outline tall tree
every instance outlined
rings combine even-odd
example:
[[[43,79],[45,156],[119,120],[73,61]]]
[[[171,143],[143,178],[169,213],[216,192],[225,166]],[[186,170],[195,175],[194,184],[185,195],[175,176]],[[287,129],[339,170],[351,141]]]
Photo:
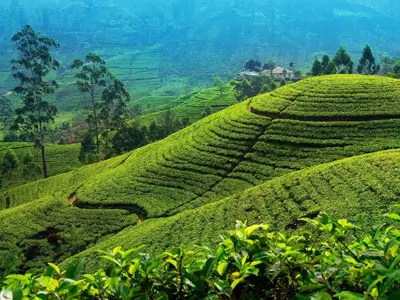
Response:
[[[349,54],[343,46],[340,46],[339,50],[337,51],[333,61],[336,67],[339,74],[352,74],[354,65],[353,60],[352,62],[351,57]]]
[[[322,59],[322,64],[321,62],[322,68],[322,73],[326,75],[334,74],[336,73],[336,69],[333,61],[331,61],[328,55],[324,55]]]
[[[322,67],[322,73],[324,74],[328,74],[328,68],[330,61],[330,59],[328,55],[324,55],[322,59],[321,65]]]
[[[315,59],[312,67],[311,72],[313,76],[318,76],[322,74],[322,70],[323,71],[321,62],[318,57],[315,57]]]
[[[19,85],[12,90],[23,98],[23,106],[15,110],[17,116],[13,128],[28,133],[33,133],[35,137],[37,146],[41,149],[44,179],[48,176],[45,143],[45,129],[46,124],[54,122],[54,118],[57,113],[57,108],[43,99],[45,95],[53,93],[58,86],[56,81],[52,80],[46,80],[47,75],[51,72],[59,68],[59,62],[51,57],[50,48],[58,48],[59,44],[54,40],[39,33],[34,31],[31,26],[27,25],[12,37],[12,41],[17,45],[18,58],[11,60],[13,77],[19,81]]]
[[[130,96],[128,92],[125,88],[123,82],[117,79],[113,79],[113,83],[108,84],[102,95],[102,100],[99,104],[99,118],[101,129],[101,134],[105,142],[104,146],[105,151],[104,153],[106,158],[110,157],[109,156],[109,136],[110,132],[119,128],[124,124],[124,117],[126,113],[126,103],[130,100]]]
[[[377,74],[380,70],[380,65],[377,64],[376,61],[375,57],[373,55],[372,50],[368,44],[367,44],[363,50],[363,52],[362,56],[359,61],[359,64],[357,70],[359,74],[372,75]]]
[[[245,66],[245,70],[253,71],[257,72],[261,71],[261,62],[260,62],[256,60],[250,60],[246,62]]]
[[[100,122],[98,110],[98,105],[101,100],[102,94],[106,87],[108,81],[110,81],[112,77],[106,66],[106,62],[98,55],[94,53],[88,53],[85,58],[85,61],[78,59],[74,61],[71,67],[77,70],[75,76],[77,80],[76,83],[78,88],[81,92],[89,94],[89,104],[88,106],[91,112],[88,116],[87,121],[92,132],[95,137],[96,151],[96,155],[99,155],[100,150],[99,137],[100,133],[99,122]]]

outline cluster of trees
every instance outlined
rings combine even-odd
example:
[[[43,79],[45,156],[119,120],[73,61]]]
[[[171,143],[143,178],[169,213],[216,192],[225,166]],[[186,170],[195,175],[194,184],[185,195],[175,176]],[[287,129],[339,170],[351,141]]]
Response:
[[[264,70],[272,70],[277,67],[277,65],[274,61],[270,60],[266,63],[262,64],[261,62],[257,60],[252,59],[248,61],[247,61],[244,67],[245,70],[247,71],[260,72]],[[295,63],[291,62],[289,64],[289,70],[295,71],[294,70],[294,64]]]
[[[228,89],[227,85],[226,84],[220,77],[216,77],[214,80],[214,84],[213,84],[217,89],[220,93],[220,95],[223,95]]]
[[[27,24],[22,30],[14,35],[12,39],[17,45],[18,57],[11,61],[13,76],[19,84],[12,90],[22,98],[24,104],[15,110],[16,119],[11,129],[32,137],[41,151],[43,176],[47,178],[47,164],[45,142],[45,137],[48,133],[48,124],[53,123],[58,111],[56,107],[45,100],[46,95],[54,93],[58,86],[57,82],[48,78],[50,73],[59,69],[60,63],[51,56],[50,49],[59,48],[59,44],[54,40],[35,31]],[[87,107],[89,111],[87,117],[88,131],[85,135],[91,135],[95,140],[94,155],[100,159],[109,157],[110,139],[110,133],[123,125],[126,108],[126,103],[130,100],[130,96],[123,83],[112,75],[107,68],[104,60],[98,54],[88,53],[83,61],[78,59],[74,61],[71,67],[76,70],[76,83],[80,91],[88,96],[89,101]]]
[[[113,155],[128,151],[165,137],[189,124],[189,118],[179,118],[170,110],[166,111],[148,127],[129,119],[142,114],[141,106],[137,105],[128,110],[127,104],[130,100],[130,96],[122,81],[113,76],[107,67],[105,60],[95,53],[88,53],[83,60],[77,58],[71,65],[71,69],[75,71],[76,84],[79,90],[87,100],[85,108],[87,112],[86,122],[88,128],[82,135],[80,158],[82,162],[89,163],[108,158]],[[60,63],[52,57],[51,50],[61,47],[56,41],[37,32],[31,26],[27,25],[13,36],[12,41],[16,43],[18,56],[11,61],[13,77],[17,80],[18,84],[12,91],[23,99],[23,105],[15,110],[7,97],[0,98],[0,110],[5,117],[2,123],[10,127],[13,131],[6,136],[6,140],[11,141],[17,140],[34,141],[37,147],[41,150],[43,177],[48,177],[45,141],[57,139],[63,140],[62,134],[70,129],[65,123],[58,128],[52,130],[49,125],[53,123],[58,112],[55,106],[46,101],[46,96],[55,92],[58,87],[57,81],[50,79],[49,75],[60,68]],[[16,169],[19,164],[17,159],[12,163],[7,158],[2,169],[10,171]],[[224,93],[226,87],[221,80],[219,90]],[[7,157],[17,157],[8,153]],[[37,165],[32,170],[37,171]]]
[[[276,82],[270,76],[266,75],[262,75],[256,76],[246,79],[236,80],[231,81],[231,84],[233,87],[237,101],[243,101],[254,96],[265,93],[275,90],[278,86]],[[281,84],[285,84],[282,81]]]
[[[83,135],[81,144],[80,161],[85,162],[93,162],[108,158],[114,154],[120,154],[154,141],[165,137],[189,124],[189,119],[176,117],[174,113],[170,110],[165,111],[158,120],[154,121],[149,127],[141,126],[136,122],[130,122],[130,117],[140,115],[142,111],[140,106],[136,105],[132,109],[128,109],[127,104],[131,98],[123,83],[112,74],[107,67],[105,60],[95,53],[88,53],[83,60],[77,58],[71,65],[71,69],[75,71],[76,84],[79,90],[87,100],[85,108],[87,112],[86,122],[87,128]],[[12,41],[16,43],[18,56],[11,61],[13,77],[17,80],[18,84],[12,91],[23,99],[23,105],[14,110],[6,98],[0,99],[0,109],[9,112],[2,115],[15,115],[11,127],[13,133],[8,136],[8,140],[22,139],[35,142],[37,147],[41,149],[43,177],[48,177],[45,140],[56,138],[62,132],[69,128],[63,125],[55,130],[51,130],[49,125],[53,123],[58,112],[55,106],[46,101],[46,96],[55,92],[58,87],[57,81],[50,79],[49,75],[60,68],[60,63],[53,58],[50,51],[60,47],[56,41],[37,32],[31,26],[27,25],[14,35]],[[224,93],[224,87],[220,86],[220,92]],[[10,123],[9,118],[2,123]],[[12,169],[15,163],[7,169]]]
[[[164,138],[177,131],[189,125],[190,121],[188,117],[180,118],[172,110],[168,109],[159,115],[158,119],[153,121],[149,126],[143,125],[133,119],[124,122],[114,131],[110,140],[111,144],[109,151],[109,155],[118,155],[135,149]],[[89,130],[84,136],[81,145],[82,145],[79,157],[80,161],[84,163],[91,163],[97,161],[98,157],[95,155],[96,151],[96,140]]]
[[[316,56],[311,70],[311,75],[314,76],[334,74],[353,74],[354,70],[354,63],[352,60],[350,55],[343,46],[341,46],[332,60],[331,60],[327,54],[322,57],[322,61]],[[367,44],[363,50],[362,56],[359,61],[357,68],[357,72],[360,74],[371,75],[377,74],[380,70],[380,65],[377,63],[375,58],[369,45]]]

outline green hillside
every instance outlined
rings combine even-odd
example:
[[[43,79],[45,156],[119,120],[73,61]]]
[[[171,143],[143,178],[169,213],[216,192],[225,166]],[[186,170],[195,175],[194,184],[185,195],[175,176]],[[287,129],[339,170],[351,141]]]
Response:
[[[180,97],[154,96],[145,97],[133,102],[133,104],[140,104],[144,109],[144,114],[140,118],[141,123],[145,125],[150,125],[153,120],[157,120],[159,116],[163,114],[167,109],[171,109],[175,114],[177,116],[181,118],[188,117],[192,123],[198,121],[203,117],[202,114],[206,107],[210,107],[212,114],[226,108],[229,106],[237,103],[234,93],[231,89],[221,95],[217,89],[213,88],[203,89],[199,91],[190,93]]]
[[[62,252],[64,257],[83,250],[79,247],[71,247],[74,228],[79,225],[83,239],[89,244],[97,242],[97,237],[90,234],[91,221],[82,220],[79,224],[71,223],[71,227],[62,225],[65,216],[70,217],[80,209],[95,214],[100,209],[112,215],[115,210],[135,215],[129,225],[136,225],[136,216],[147,224],[158,224],[168,219],[152,220],[174,215],[182,211],[220,200],[288,173],[344,158],[382,150],[400,147],[399,135],[400,129],[400,82],[393,79],[372,76],[336,75],[334,76],[310,78],[233,106],[206,118],[159,142],[144,147],[124,156],[58,176],[9,190],[0,207],[10,207],[14,211],[27,211],[31,207],[36,217],[26,218],[21,214],[14,213],[12,218],[3,218],[4,226],[0,227],[0,248],[7,254],[10,241],[9,235],[4,228],[12,228],[18,233],[11,242],[23,252],[28,248],[19,241],[30,240],[38,249],[36,259],[40,262],[45,254],[55,261],[60,259],[56,253]],[[109,225],[114,233],[127,226],[124,218],[118,218],[114,221],[109,221],[100,235],[107,234]],[[51,246],[46,235],[35,236],[41,232],[48,232],[48,228],[57,228],[59,244]],[[234,223],[228,220],[241,219],[241,214],[227,212],[218,217],[223,219],[227,227]],[[66,204],[57,206],[57,218],[47,218],[50,214],[46,208],[53,201]],[[314,201],[305,202],[304,213],[314,209]],[[245,203],[234,202],[239,212],[247,209]],[[15,229],[15,224],[27,223],[31,225]],[[191,226],[200,227],[205,226],[200,222],[191,222]],[[250,204],[249,213],[257,214]],[[301,213],[281,217],[294,218]],[[5,209],[1,214],[8,214],[10,210]],[[255,197],[255,203],[264,199]],[[49,223],[41,223],[46,217]],[[179,223],[173,223],[178,231]],[[21,260],[29,260],[23,254]],[[34,239],[41,240],[37,246]],[[304,194],[298,189],[299,197]],[[317,183],[324,187],[324,181]],[[69,200],[74,207],[68,207]]]
[[[321,212],[325,212],[330,215],[355,221],[362,227],[369,227],[373,224],[381,221],[382,215],[388,211],[392,211],[398,202],[398,196],[400,192],[400,180],[397,175],[400,167],[400,149],[386,151],[349,158],[299,171],[271,180],[258,186],[216,202],[208,204],[196,209],[185,211],[171,217],[154,220],[148,220],[137,226],[131,227],[78,255],[79,258],[86,257],[93,258],[97,256],[95,249],[110,249],[118,245],[128,249],[144,244],[148,246],[146,251],[160,253],[167,249],[182,245],[189,248],[196,245],[209,246],[216,246],[220,241],[219,235],[226,231],[234,229],[237,220],[247,220],[249,225],[264,223],[270,224],[274,230],[293,230],[305,224],[297,220],[302,217],[315,217]],[[98,259],[88,259],[87,264],[88,268],[98,267]]]
[[[139,104],[142,108],[143,112],[141,119],[144,125],[149,125],[153,120],[157,120],[158,115],[167,109],[173,109],[178,117],[189,117],[192,123],[201,119],[203,110],[206,106],[210,106],[213,112],[221,110],[230,105],[237,103],[232,90],[222,95],[214,88],[205,88],[203,83],[200,88],[199,82],[192,82],[182,74],[162,74],[160,70],[160,59],[157,47],[153,47],[144,52],[109,51],[101,48],[96,51],[106,58],[108,68],[113,74],[124,82],[132,98],[129,107]],[[74,70],[64,69],[60,72],[50,77],[58,82],[59,87],[54,94],[47,95],[46,99],[52,104],[56,106],[60,112],[56,119],[57,124],[64,122],[75,124],[84,122],[85,118],[83,107],[88,105],[88,96],[84,93],[79,92],[75,84]],[[13,89],[17,83],[11,79],[11,73],[0,73],[0,84],[3,77],[6,79],[0,89],[5,89],[3,94]],[[8,95],[12,102],[18,105],[20,99],[14,95]],[[213,77],[209,76],[208,81],[212,81]],[[64,64],[68,65],[72,62],[66,61]],[[198,91],[192,91],[194,87]]]
[[[20,188],[9,190],[0,206],[1,233],[0,246],[0,269],[3,263],[23,262],[25,268],[41,267],[44,261],[60,260],[85,249],[89,245],[94,243],[107,234],[116,233],[125,227],[136,223],[138,218],[124,207],[115,206],[101,209],[83,209],[72,207],[73,199],[71,191],[84,181],[90,181],[96,174],[110,170],[123,163],[127,156],[123,155],[99,164],[95,164],[82,168],[77,171],[67,173],[57,176],[57,180],[51,177],[47,179],[30,183]],[[12,208],[4,209],[17,199],[24,200],[26,191],[34,192],[30,196],[40,200]]]

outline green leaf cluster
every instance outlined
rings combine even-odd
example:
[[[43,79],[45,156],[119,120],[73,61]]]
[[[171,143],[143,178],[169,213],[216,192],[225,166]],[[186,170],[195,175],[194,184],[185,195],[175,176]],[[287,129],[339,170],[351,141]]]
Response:
[[[158,255],[152,255],[141,252],[143,245],[124,252],[119,246],[111,251],[99,251],[101,259],[107,262],[106,266],[93,273],[78,275],[83,264],[75,261],[63,271],[56,264],[49,263],[47,269],[40,275],[24,274],[7,276],[1,285],[3,295],[12,293],[15,299],[187,299],[367,299],[396,299],[400,291],[400,216],[397,212],[385,215],[391,221],[376,227],[366,233],[354,224],[344,219],[333,219],[323,213],[314,219],[306,218],[299,220],[309,225],[300,233],[287,234],[270,230],[268,225],[254,225],[238,222],[235,230],[227,232],[215,252],[200,246],[195,252],[179,247]]]

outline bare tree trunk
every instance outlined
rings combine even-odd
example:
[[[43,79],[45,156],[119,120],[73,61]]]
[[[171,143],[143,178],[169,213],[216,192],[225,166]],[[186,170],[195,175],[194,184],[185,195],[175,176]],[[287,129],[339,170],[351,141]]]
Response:
[[[47,166],[46,153],[45,147],[43,144],[41,147],[42,156],[43,168],[43,174],[44,178],[47,178],[48,176]]]
[[[99,155],[99,133],[98,122],[97,111],[95,103],[95,97],[94,92],[95,94],[94,88],[93,86],[91,92],[91,96],[93,111],[93,117],[95,125],[96,145],[96,155]]]
[[[105,134],[105,158],[107,159],[109,154],[108,153],[108,128],[107,131]]]
[[[44,141],[44,137],[43,126],[41,122],[40,122],[39,126],[40,134],[40,146],[42,158],[43,172],[43,177],[46,178],[48,177],[47,163],[45,146]]]

